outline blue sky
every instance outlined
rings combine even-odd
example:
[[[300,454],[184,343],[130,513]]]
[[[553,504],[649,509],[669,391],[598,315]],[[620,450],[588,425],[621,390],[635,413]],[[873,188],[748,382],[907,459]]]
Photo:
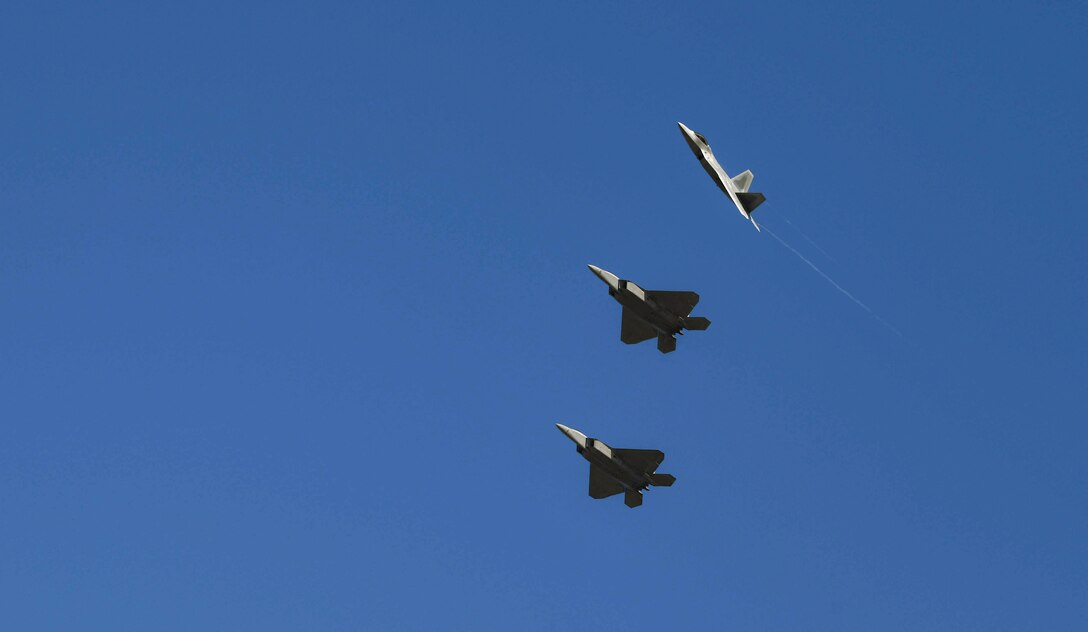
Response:
[[[0,11],[0,551],[5,629],[387,629],[1082,630],[1088,618],[1088,525],[1085,324],[1088,320],[1086,12],[1083,3],[718,3],[470,3],[363,3],[8,3]],[[592,262],[651,289],[697,290],[712,328],[683,337],[675,354],[619,343],[619,309],[585,265]],[[650,492],[640,510],[586,496],[587,467],[553,423],[562,422],[620,447],[661,448],[678,484]],[[727,172],[754,171],[761,221],[902,333],[898,336],[737,214],[698,166],[675,126],[679,120],[706,135]]]

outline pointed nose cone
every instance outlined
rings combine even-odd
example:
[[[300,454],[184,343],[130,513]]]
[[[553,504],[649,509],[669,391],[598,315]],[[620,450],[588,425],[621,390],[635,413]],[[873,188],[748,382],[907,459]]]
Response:
[[[696,141],[697,139],[696,133],[681,122],[677,123],[681,131],[683,136],[687,139],[692,142]]]
[[[597,277],[608,284],[611,288],[617,288],[619,280],[617,276],[590,263],[588,267]]]
[[[579,446],[585,447],[586,435],[578,431],[561,424],[557,423],[556,427]]]
[[[692,130],[682,123],[678,122],[678,126],[685,141],[696,156],[701,159],[703,158],[703,148],[705,143],[701,142],[700,137]]]

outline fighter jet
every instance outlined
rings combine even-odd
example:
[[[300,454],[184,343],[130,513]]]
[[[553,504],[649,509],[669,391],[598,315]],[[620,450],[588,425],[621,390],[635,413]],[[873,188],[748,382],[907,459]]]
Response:
[[[640,506],[643,502],[642,491],[651,486],[671,486],[676,480],[673,475],[654,473],[665,457],[663,452],[654,450],[611,448],[598,439],[590,438],[578,431],[557,422],[556,427],[576,444],[578,452],[590,463],[589,482],[589,496],[599,499],[625,492],[625,505],[632,508]]]
[[[619,279],[616,275],[590,264],[589,269],[609,286],[609,294],[623,306],[620,341],[633,345],[657,336],[659,352],[666,353],[674,351],[676,347],[675,334],[683,334],[683,329],[694,330],[706,330],[711,323],[707,318],[688,316],[700,299],[697,293],[689,291],[664,291],[644,290],[631,281]]]
[[[759,227],[752,217],[752,212],[766,199],[762,193],[748,191],[754,177],[751,171],[747,170],[734,178],[730,178],[717,161],[705,137],[689,128],[682,123],[677,123],[687,143],[706,171],[720,188],[732,201],[743,215],[752,222],[759,232]]]

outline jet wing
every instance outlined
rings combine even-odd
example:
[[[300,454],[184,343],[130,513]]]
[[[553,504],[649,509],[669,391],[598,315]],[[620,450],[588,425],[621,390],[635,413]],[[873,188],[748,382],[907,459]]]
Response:
[[[623,492],[624,488],[620,483],[607,474],[598,466],[590,464],[589,489],[589,496],[597,499],[604,498]]]
[[[635,344],[658,336],[655,329],[650,325],[638,317],[625,307],[622,311],[621,334],[621,341],[627,344]]]
[[[683,317],[688,316],[700,300],[699,296],[696,292],[688,291],[646,291],[647,296],[651,298],[661,307],[677,316]]]
[[[628,449],[612,448],[613,455],[618,456],[632,469],[640,473],[653,473],[661,463],[665,457],[664,453],[659,450]]]

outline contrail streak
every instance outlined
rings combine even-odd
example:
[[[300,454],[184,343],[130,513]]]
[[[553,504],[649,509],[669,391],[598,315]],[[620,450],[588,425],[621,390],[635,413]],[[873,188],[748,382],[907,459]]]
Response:
[[[882,318],[863,302],[855,297],[794,248],[779,237],[764,224],[760,226],[765,229],[770,235],[799,258],[820,275],[838,290],[859,306],[865,310],[877,320],[894,333],[900,337],[904,336],[899,330]]]
[[[798,233],[811,245],[829,260],[833,262],[836,261],[831,256],[800,229],[793,224],[788,218],[783,217],[782,219],[794,229]]]

